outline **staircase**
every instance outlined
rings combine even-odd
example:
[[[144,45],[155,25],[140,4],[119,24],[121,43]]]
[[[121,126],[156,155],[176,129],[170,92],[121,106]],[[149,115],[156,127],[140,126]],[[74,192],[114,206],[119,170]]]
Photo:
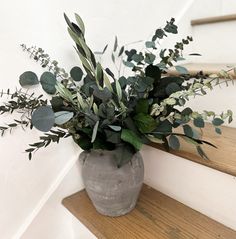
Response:
[[[193,147],[183,143],[180,151],[165,152],[161,147],[156,147],[145,146],[141,152],[145,161],[145,183],[136,209],[129,215],[117,218],[109,218],[97,214],[93,207],[84,190],[65,198],[62,204],[91,231],[84,235],[84,239],[95,238],[94,234],[98,239],[128,238],[163,239],[189,239],[193,238],[206,239],[220,238],[225,239],[236,239],[236,233],[236,148],[236,129],[223,126],[221,136],[216,135],[210,124],[204,130],[204,138],[217,146],[216,150],[206,146],[205,150],[211,161],[205,161],[198,156]],[[228,37],[236,25],[236,14],[224,16],[191,20],[192,29],[196,45],[193,48],[193,52],[201,52],[203,57],[196,57],[193,62],[184,64],[190,74],[195,74],[200,71],[210,74],[216,74],[236,62],[235,53],[228,45],[235,45],[236,39]],[[236,106],[231,104],[236,101],[235,89],[232,85],[226,93],[217,91],[209,98],[205,98],[198,102],[193,102],[190,106],[200,110],[213,107],[215,111],[225,110],[227,105],[236,113]],[[21,239],[31,239],[34,231],[29,228]],[[73,238],[77,239],[79,234],[78,226],[73,221],[73,228],[77,227],[78,235],[75,234]],[[224,38],[219,40],[219,34],[220,30],[224,30]],[[40,230],[43,223],[41,219],[42,224],[36,222],[34,227]],[[67,174],[78,176],[75,168]],[[217,41],[218,47],[213,49],[211,41]],[[172,75],[179,74],[172,68],[168,73]],[[236,78],[235,72],[230,72],[232,78]],[[57,199],[62,199],[65,195],[60,194]],[[221,102],[225,99],[231,99],[227,102]],[[40,216],[34,220],[40,221]]]
[[[197,238],[227,238],[231,239],[236,238],[236,209],[234,201],[236,198],[235,181],[236,173],[236,129],[224,126],[222,128],[223,136],[216,135],[212,126],[209,124],[205,127],[203,138],[211,142],[216,145],[219,149],[213,149],[206,146],[205,150],[210,159],[209,161],[203,159],[198,156],[194,148],[182,141],[182,147],[180,151],[171,151],[172,156],[165,152],[161,153],[159,152],[165,149],[152,145],[158,149],[153,149],[146,147],[143,151],[146,169],[145,178],[145,182],[161,191],[157,191],[145,185],[143,189],[136,209],[129,215],[118,218],[108,218],[97,214],[87,196],[85,191],[81,191],[63,200],[63,205],[75,216],[91,230],[99,239],[128,238],[140,238],[159,239],[178,238],[182,239]],[[217,74],[222,70],[228,70],[230,66],[235,66],[235,55],[229,47],[225,43],[221,46],[222,42],[219,41],[219,47],[224,47],[229,50],[229,52],[216,49],[208,50],[212,45],[210,41],[214,39],[219,33],[218,29],[224,28],[227,31],[236,25],[236,14],[231,15],[199,19],[191,21],[196,42],[202,46],[206,39],[208,39],[203,50],[203,57],[196,60],[196,62],[184,64],[190,74],[194,75],[200,71],[210,75]],[[178,174],[178,164],[186,166],[182,160],[182,158],[192,161],[187,167],[190,171],[190,174],[185,170]],[[204,167],[199,166],[202,165],[214,169],[207,175]],[[178,75],[178,73],[174,68],[167,72],[171,75]],[[234,71],[228,72],[234,80],[236,76]],[[172,187],[181,188],[183,195]],[[193,51],[198,52],[198,46],[195,46]],[[204,24],[211,24],[211,28],[208,27]],[[211,101],[212,105],[216,103],[216,100]],[[154,175],[162,174],[154,179]],[[169,163],[177,165],[171,167]],[[226,225],[218,224],[216,221],[220,222]],[[209,55],[209,51],[215,53]],[[163,160],[169,160],[168,164]],[[167,169],[166,163],[171,169]],[[162,192],[170,196],[169,197],[161,193]],[[194,209],[203,213],[197,213]],[[199,179],[199,182],[192,182]],[[182,187],[187,187],[184,191]],[[177,202],[179,201],[186,205]],[[204,177],[206,181],[202,180]]]

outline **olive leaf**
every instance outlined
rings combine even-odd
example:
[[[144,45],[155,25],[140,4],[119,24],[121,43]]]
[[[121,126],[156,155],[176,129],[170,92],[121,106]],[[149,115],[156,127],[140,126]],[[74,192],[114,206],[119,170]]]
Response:
[[[74,113],[73,112],[63,111],[58,111],[60,112],[56,112],[55,115],[55,123],[58,125],[62,125],[69,121],[69,120],[73,118]]]

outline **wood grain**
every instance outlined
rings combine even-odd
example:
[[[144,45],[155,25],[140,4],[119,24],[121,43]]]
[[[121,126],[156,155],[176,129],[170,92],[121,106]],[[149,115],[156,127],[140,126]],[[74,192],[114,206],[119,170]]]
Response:
[[[180,65],[184,67],[188,70],[188,71],[190,75],[195,75],[201,71],[205,72],[204,73],[209,75],[218,73],[222,70],[228,71],[230,69],[236,66],[236,63],[226,63],[222,64],[216,63],[187,63],[187,64]],[[168,75],[179,75],[179,72],[173,67],[172,67],[167,70]],[[232,70],[228,72],[232,77],[234,79],[236,79],[236,76],[233,70]]]
[[[103,216],[97,213],[86,193],[84,190],[64,199],[62,203],[65,207],[87,227],[99,239],[213,239],[217,238],[224,239],[232,239],[236,238],[236,232],[192,209],[178,202],[146,185],[144,185],[140,195],[139,200],[135,209],[127,215],[115,218]]]
[[[194,146],[180,139],[181,143],[181,149],[177,151],[171,149],[170,153],[190,160],[209,167],[231,175],[236,176],[236,128],[234,128],[223,126],[221,127],[222,131],[222,135],[216,134],[213,126],[208,123],[205,127],[203,131],[203,139],[217,146],[217,149],[207,145],[203,145],[202,147],[206,153],[210,160],[205,160],[200,157],[197,152]],[[153,144],[150,145],[158,149],[165,150],[161,145]]]
[[[192,26],[207,24],[209,24],[221,22],[231,21],[236,20],[236,14],[229,14],[231,15],[226,15],[211,17],[196,19],[192,20],[191,23]]]

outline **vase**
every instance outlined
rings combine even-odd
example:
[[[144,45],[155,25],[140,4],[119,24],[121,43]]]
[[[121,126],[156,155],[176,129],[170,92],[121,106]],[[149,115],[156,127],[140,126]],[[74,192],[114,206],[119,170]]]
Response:
[[[83,163],[82,168],[82,177],[85,187],[85,189],[94,206],[99,213],[108,216],[115,217],[127,214],[135,207],[143,182],[144,176],[144,166],[142,157],[139,152],[135,153],[130,161],[118,169],[115,159],[116,150],[111,151],[103,150],[92,150],[89,152],[85,151],[79,156]]]

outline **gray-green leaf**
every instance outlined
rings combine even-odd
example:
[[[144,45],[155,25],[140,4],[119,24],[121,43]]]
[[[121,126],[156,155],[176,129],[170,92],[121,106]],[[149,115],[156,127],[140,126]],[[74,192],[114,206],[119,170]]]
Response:
[[[49,94],[54,94],[56,93],[56,89],[55,87],[57,80],[56,81],[56,76],[50,72],[45,72],[41,75],[40,80],[40,82],[44,91]]]
[[[39,84],[38,78],[36,74],[33,72],[31,71],[27,71],[25,72],[22,74],[21,74],[19,78],[20,78],[19,82],[22,87],[25,87]]]
[[[99,121],[97,121],[93,129],[92,137],[91,142],[92,143],[95,141],[97,134],[99,123]]]
[[[108,128],[109,126],[112,130],[116,131],[120,131],[121,130],[121,126],[112,125],[108,125]]]
[[[178,138],[174,135],[170,135],[169,140],[169,144],[172,149],[177,150],[180,148],[180,143]]]
[[[205,124],[203,119],[199,117],[197,118],[195,118],[193,122],[196,127],[200,128],[204,128]]]
[[[55,122],[55,118],[53,110],[48,106],[41,106],[35,110],[32,115],[31,121],[34,127],[41,131],[46,132],[50,130],[53,126]]]
[[[214,118],[212,122],[214,126],[219,126],[223,124],[224,122],[222,119],[218,118]]]
[[[58,111],[60,112],[56,112],[55,115],[55,123],[58,125],[62,125],[70,120],[73,116],[74,115],[73,112],[63,111]]]
[[[82,79],[83,73],[83,72],[80,67],[76,66],[72,68],[70,72],[71,77],[75,80],[73,81],[80,81]]]
[[[181,66],[175,66],[175,68],[181,75],[188,74],[189,73],[187,69],[185,67]]]

